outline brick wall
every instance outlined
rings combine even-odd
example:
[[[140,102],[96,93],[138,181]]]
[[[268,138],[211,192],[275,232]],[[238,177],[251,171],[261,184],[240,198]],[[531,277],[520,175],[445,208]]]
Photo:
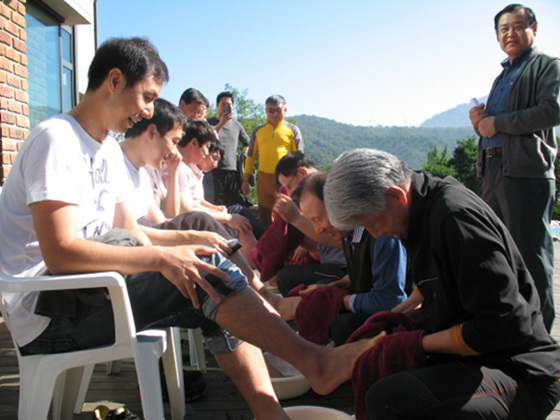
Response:
[[[1,0],[0,7],[0,112],[1,134],[0,141],[1,149],[1,156],[0,186],[2,185],[23,142],[29,131],[29,115],[28,98],[26,29],[25,14],[26,10],[25,6],[26,0]]]

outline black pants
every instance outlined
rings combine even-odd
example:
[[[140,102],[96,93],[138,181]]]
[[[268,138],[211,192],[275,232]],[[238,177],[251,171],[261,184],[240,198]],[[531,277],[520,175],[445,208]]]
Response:
[[[492,369],[473,362],[450,362],[395,374],[379,381],[370,387],[366,396],[366,406],[369,419],[382,420],[411,419],[447,419],[451,420],[474,419],[506,419],[517,420],[526,419],[537,420],[544,419],[554,408],[560,399],[560,383],[557,379],[549,377],[533,377],[529,379],[518,380],[498,369]]]
[[[240,185],[239,175],[237,171],[228,170],[214,169],[212,172],[214,180],[214,204],[229,206],[239,203]]]

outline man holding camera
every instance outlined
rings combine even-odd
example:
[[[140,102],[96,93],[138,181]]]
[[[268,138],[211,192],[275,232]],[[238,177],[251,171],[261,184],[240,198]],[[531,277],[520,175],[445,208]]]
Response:
[[[224,153],[217,167],[212,172],[214,180],[214,204],[228,206],[239,204],[240,178],[237,171],[237,150],[239,141],[243,144],[245,153],[249,145],[250,139],[243,127],[239,122],[233,119],[233,109],[234,99],[231,92],[224,91],[219,94],[216,99],[217,109],[217,116],[206,119],[215,128],[219,135],[219,141],[224,145]]]

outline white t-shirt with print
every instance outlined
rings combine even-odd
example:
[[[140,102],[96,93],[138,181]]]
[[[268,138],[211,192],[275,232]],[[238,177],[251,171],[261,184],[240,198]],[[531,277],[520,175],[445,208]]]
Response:
[[[124,183],[128,180],[119,145],[112,137],[108,137],[102,142],[97,141],[87,134],[75,119],[64,113],[41,122],[29,135],[23,145],[6,180],[0,199],[0,269],[6,274],[17,277],[34,276],[45,272],[45,266],[40,250],[29,205],[36,202],[51,200],[77,205],[79,209],[77,238],[85,238],[106,233],[113,225],[115,204],[126,200]],[[49,325],[50,318],[33,314],[38,293],[3,293],[11,321],[14,338],[21,347],[30,343]]]

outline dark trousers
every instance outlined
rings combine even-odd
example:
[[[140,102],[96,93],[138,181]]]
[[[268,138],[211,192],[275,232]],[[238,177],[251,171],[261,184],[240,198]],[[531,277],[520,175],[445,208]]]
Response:
[[[560,383],[556,378],[546,377],[534,377],[527,379],[518,380],[500,370],[486,367],[476,363],[451,362],[395,374],[381,380],[372,385],[366,395],[366,403],[368,418],[377,420],[416,419],[447,419],[451,420],[474,419],[506,419],[511,420],[524,419],[539,420],[544,419],[553,409],[560,399]]]
[[[550,333],[555,316],[553,289],[553,278],[554,250],[550,227],[553,209],[555,192],[555,180],[549,179],[513,178],[502,175],[502,157],[486,158],[483,179],[483,191],[482,198],[494,211],[507,227],[515,242],[535,283],[541,303],[541,309],[545,326]]]
[[[214,169],[212,172],[214,180],[214,204],[229,206],[239,203],[240,183],[239,175],[237,171],[230,170]]]

